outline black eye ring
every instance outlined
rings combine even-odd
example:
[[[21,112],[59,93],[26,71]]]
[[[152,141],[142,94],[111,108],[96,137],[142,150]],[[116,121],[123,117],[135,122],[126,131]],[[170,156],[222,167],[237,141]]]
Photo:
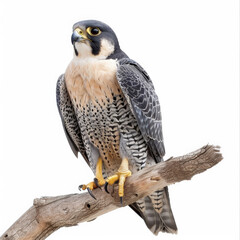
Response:
[[[97,36],[101,34],[101,30],[97,27],[88,27],[87,29],[87,33],[92,36]]]

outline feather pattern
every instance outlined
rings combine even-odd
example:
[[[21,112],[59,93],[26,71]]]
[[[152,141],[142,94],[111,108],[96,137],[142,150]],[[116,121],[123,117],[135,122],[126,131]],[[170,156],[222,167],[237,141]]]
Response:
[[[56,97],[58,109],[62,122],[64,130],[65,133],[70,146],[72,150],[76,157],[78,156],[78,152],[80,152],[89,165],[89,161],[86,152],[84,144],[82,139],[82,135],[80,129],[71,100],[67,91],[64,75],[61,75],[58,80],[57,83],[56,93]]]
[[[161,161],[162,157],[165,153],[162,131],[162,121],[159,101],[152,82],[150,78],[146,72],[139,64],[132,60],[127,58],[119,60],[118,65],[117,78],[120,86],[136,118],[141,132],[148,146],[151,155],[157,162]]]
[[[152,82],[145,70],[136,62],[128,58],[119,60],[118,65],[117,78],[120,86],[133,114],[138,122],[138,126],[147,145],[149,155],[146,163],[149,165],[162,161],[165,153],[162,130],[162,121],[159,101]],[[158,234],[158,231],[175,233],[178,231],[170,205],[170,201],[167,186],[163,189],[160,189],[149,196],[139,200],[134,204],[129,206],[143,218],[147,226],[154,234]]]

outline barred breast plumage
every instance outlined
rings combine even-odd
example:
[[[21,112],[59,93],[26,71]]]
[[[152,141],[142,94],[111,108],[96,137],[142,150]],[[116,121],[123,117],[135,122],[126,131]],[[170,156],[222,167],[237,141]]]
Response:
[[[147,155],[146,151],[147,147],[139,129],[138,125],[122,92],[116,78],[116,73],[117,65],[115,60],[107,60],[97,61],[91,59],[78,63],[74,62],[82,60],[73,60],[68,67],[65,74],[66,78],[66,83],[69,94],[72,101],[82,134],[83,140],[92,170],[95,171],[96,163],[99,155],[103,158],[105,174],[110,175],[117,171],[121,162],[123,155],[130,157],[130,168],[133,172],[138,170],[145,166]],[[104,61],[104,69],[102,67]],[[101,71],[97,70],[101,67]]]

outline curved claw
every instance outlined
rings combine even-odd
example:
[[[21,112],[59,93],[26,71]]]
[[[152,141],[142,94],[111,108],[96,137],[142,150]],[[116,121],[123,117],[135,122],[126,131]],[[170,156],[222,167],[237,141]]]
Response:
[[[120,201],[122,207],[123,205],[123,197],[120,197]]]
[[[101,185],[100,187],[99,182],[97,178],[94,178],[94,182],[98,188],[101,188]]]
[[[107,188],[108,186],[108,182],[106,181],[104,185],[105,192],[106,191],[109,195],[109,192]]]
[[[96,201],[96,198],[93,194],[89,187],[87,188],[89,195],[90,193],[90,196],[94,198]]]

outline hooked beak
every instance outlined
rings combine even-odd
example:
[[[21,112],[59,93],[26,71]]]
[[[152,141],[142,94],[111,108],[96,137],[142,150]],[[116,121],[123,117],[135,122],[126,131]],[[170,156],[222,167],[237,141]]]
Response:
[[[81,42],[87,40],[89,40],[87,36],[84,34],[83,30],[79,29],[81,28],[76,28],[73,32],[72,36],[71,37],[71,41],[74,46],[75,41],[76,42]]]
[[[79,28],[76,28],[73,32],[71,37],[71,41],[74,47],[74,49],[76,56],[78,56],[78,52],[75,45],[77,45],[74,43],[79,42],[83,42],[87,40],[91,41],[89,40],[91,39],[89,39],[84,31],[78,27]]]

